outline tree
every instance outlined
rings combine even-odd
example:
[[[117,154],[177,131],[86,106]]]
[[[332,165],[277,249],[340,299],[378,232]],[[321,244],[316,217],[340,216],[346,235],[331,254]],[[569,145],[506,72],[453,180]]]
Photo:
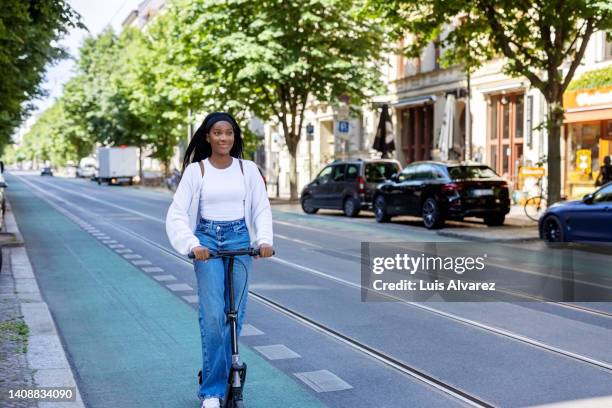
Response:
[[[275,119],[282,129],[291,158],[290,169],[291,199],[297,199],[297,176],[296,153],[301,136],[306,107],[315,99],[322,102],[335,103],[344,95],[349,96],[352,103],[358,104],[381,89],[379,65],[383,48],[383,30],[378,20],[363,17],[358,11],[359,1],[341,0],[248,1],[240,0],[176,0],[168,9],[166,26],[167,58],[178,68],[167,76],[182,84],[184,103],[200,108],[222,108],[254,114],[264,120]]]
[[[90,141],[83,137],[82,131],[68,120],[63,109],[63,102],[59,100],[41,114],[36,122],[24,136],[22,146],[18,152],[22,155],[24,159],[40,162],[50,161],[53,165],[60,166],[64,165],[69,161],[77,161],[90,150],[92,146]]]
[[[548,136],[548,204],[559,201],[561,189],[561,163],[560,138],[564,115],[563,94],[573,77],[583,57],[589,40],[595,31],[612,29],[612,4],[603,0],[552,0],[529,1],[503,0],[456,0],[451,2],[442,0],[369,0],[370,8],[381,14],[394,29],[395,39],[409,32],[415,40],[403,51],[412,56],[418,55],[429,42],[438,39],[444,27],[453,26],[453,31],[442,41],[447,50],[444,60],[446,64],[463,63],[466,70],[472,71],[485,61],[500,56],[505,57],[507,61],[503,69],[507,75],[527,78],[532,86],[540,90],[547,102],[548,108],[546,125]]]
[[[84,27],[80,22],[80,16],[63,0],[3,0],[0,12],[0,151],[9,141],[13,131],[33,108],[28,102],[37,97],[44,95],[44,90],[40,87],[47,65],[67,56],[65,52],[56,42],[72,27]]]

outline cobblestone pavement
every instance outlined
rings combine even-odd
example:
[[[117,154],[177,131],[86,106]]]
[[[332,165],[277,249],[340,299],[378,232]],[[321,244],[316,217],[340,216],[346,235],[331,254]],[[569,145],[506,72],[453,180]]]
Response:
[[[8,249],[2,249],[2,268],[0,272],[0,374],[0,407],[5,408],[26,408],[39,407],[36,402],[9,400],[9,390],[34,388],[33,373],[27,366],[26,354],[27,346],[27,326],[23,319],[15,290],[15,286],[10,263],[10,253]]]

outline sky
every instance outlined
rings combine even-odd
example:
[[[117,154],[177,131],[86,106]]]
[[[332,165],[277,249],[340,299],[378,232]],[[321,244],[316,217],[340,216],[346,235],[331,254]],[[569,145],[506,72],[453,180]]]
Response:
[[[122,22],[132,10],[136,9],[141,0],[68,0],[69,4],[81,15],[82,21],[88,29],[90,34],[95,35],[101,32],[106,26],[110,25],[118,32]],[[62,87],[74,74],[74,60],[66,59],[48,68],[43,86],[50,94],[46,98],[34,101],[38,113],[51,106],[54,100],[62,94]],[[59,42],[74,58],[78,58],[78,50],[83,41],[88,34],[87,30],[73,29]]]

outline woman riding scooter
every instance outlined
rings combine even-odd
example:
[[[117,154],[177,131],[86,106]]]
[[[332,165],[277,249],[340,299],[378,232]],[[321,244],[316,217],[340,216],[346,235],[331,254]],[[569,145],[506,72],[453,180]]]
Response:
[[[254,162],[242,159],[242,149],[243,143],[240,129],[235,119],[228,113],[216,112],[208,115],[195,133],[185,153],[181,178],[166,218],[166,231],[171,244],[182,255],[193,253],[195,258],[194,267],[198,285],[199,305],[199,317],[202,345],[202,381],[198,395],[202,403],[201,408],[219,408],[224,396],[231,363],[230,332],[225,320],[228,295],[225,279],[228,262],[224,258],[207,259],[219,251],[244,249],[250,247],[259,249],[260,257],[268,257],[273,255],[273,237],[271,209],[264,183],[257,166]],[[248,272],[251,267],[251,258],[247,255],[237,256],[234,274],[234,295],[238,303],[238,335],[241,328],[246,306],[248,289]]]

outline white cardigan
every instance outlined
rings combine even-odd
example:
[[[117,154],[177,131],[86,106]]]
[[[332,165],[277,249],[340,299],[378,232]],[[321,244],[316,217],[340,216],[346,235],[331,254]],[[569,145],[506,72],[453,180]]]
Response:
[[[166,231],[170,242],[174,249],[182,255],[186,255],[195,247],[201,245],[195,233],[200,216],[200,197],[203,179],[199,165],[196,161],[188,165],[178,186],[172,202],[168,210],[166,218]],[[249,160],[243,160],[245,188],[247,193],[245,203],[245,219],[250,240],[251,246],[256,248],[265,243],[273,246],[272,213],[264,182],[255,163]]]

